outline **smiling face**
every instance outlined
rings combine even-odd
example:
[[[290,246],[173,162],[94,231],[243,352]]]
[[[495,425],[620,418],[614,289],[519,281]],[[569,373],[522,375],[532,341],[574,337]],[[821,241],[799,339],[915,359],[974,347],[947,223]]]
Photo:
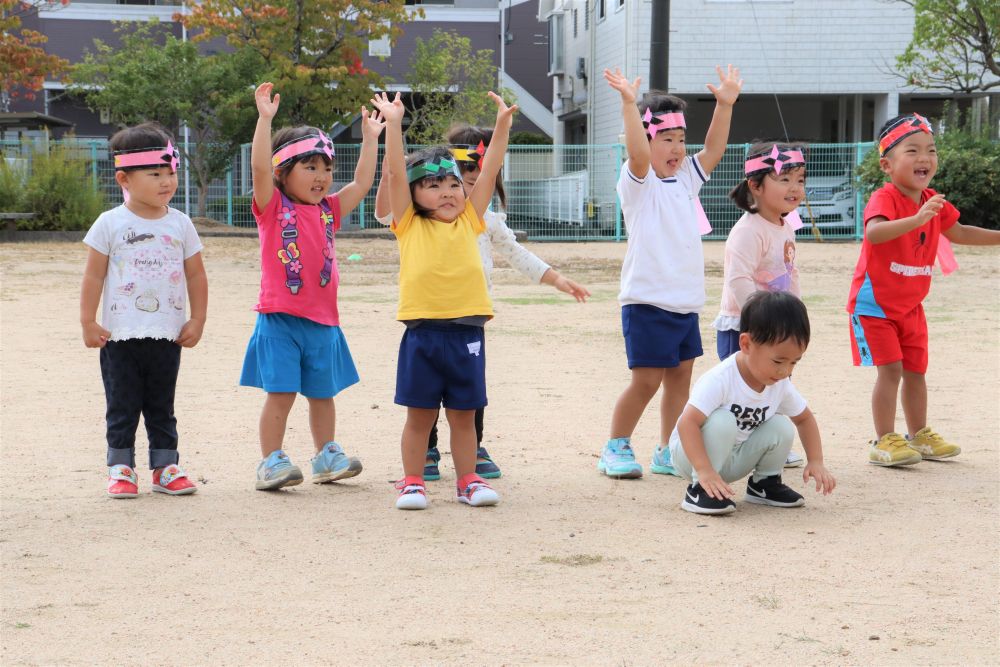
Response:
[[[657,177],[662,178],[668,178],[674,176],[683,164],[683,160],[686,154],[686,134],[684,128],[658,131],[650,142],[650,156],[651,164]]]
[[[175,193],[178,186],[177,174],[168,167],[161,167],[143,168],[116,172],[116,180],[129,194],[129,201],[127,205],[129,209],[141,216],[146,217],[162,212]]]
[[[293,164],[290,169],[286,167],[282,168],[278,174],[281,190],[295,203],[316,205],[326,196],[332,184],[333,176],[333,165],[321,155],[313,155]]]
[[[741,355],[736,359],[741,375],[750,387],[759,392],[763,389],[791,376],[793,369],[804,353],[806,347],[793,338],[771,344],[754,343],[749,333],[741,333],[739,339]]]
[[[933,135],[922,132],[917,132],[906,137],[894,146],[881,158],[879,163],[882,170],[899,190],[918,203],[923,190],[928,188],[938,166],[938,159]]]
[[[457,219],[465,208],[465,191],[462,182],[452,175],[444,178],[423,178],[412,185],[411,192],[413,201],[417,208],[425,211],[424,216],[443,222],[452,222]]]
[[[780,175],[770,171],[758,184],[751,179],[748,183],[759,213],[763,217],[774,223],[779,222],[781,216],[796,210],[804,198],[806,173],[804,166],[790,169],[783,169]]]

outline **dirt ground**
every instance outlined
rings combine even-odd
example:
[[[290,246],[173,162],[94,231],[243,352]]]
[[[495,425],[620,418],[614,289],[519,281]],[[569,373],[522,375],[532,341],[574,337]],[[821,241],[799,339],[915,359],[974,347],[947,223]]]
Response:
[[[498,508],[473,509],[454,502],[451,463],[430,487],[431,507],[425,512],[397,512],[391,482],[402,474],[398,443],[405,410],[392,403],[397,347],[403,329],[395,320],[397,254],[393,241],[340,239],[342,323],[363,381],[337,398],[338,440],[365,462],[362,476],[341,484],[301,486],[271,494],[253,491],[261,392],[236,386],[258,286],[256,240],[209,238],[204,253],[210,281],[209,323],[199,346],[184,353],[177,402],[183,466],[200,485],[197,495],[177,498],[151,494],[143,433],[139,435],[140,498],[116,502],[105,497],[104,401],[96,351],[83,348],[78,323],[78,289],[86,251],[81,244],[0,245],[2,276],[2,535],[2,664],[597,664],[997,664],[998,650],[998,442],[1000,438],[1000,250],[957,248],[961,271],[936,281],[926,305],[931,336],[930,424],[964,447],[959,459],[896,470],[869,466],[864,445],[872,431],[868,404],[875,371],[851,367],[844,305],[858,246],[800,243],[798,256],[815,337],[794,378],[821,423],[827,464],[838,478],[836,494],[825,498],[807,490],[805,508],[784,510],[739,503],[735,515],[712,519],[679,510],[684,481],[650,474],[638,481],[611,481],[594,470],[615,400],[628,380],[616,295],[624,244],[529,244],[534,251],[594,292],[585,306],[502,267],[495,274],[496,319],[488,325],[486,444],[504,471]],[[722,243],[705,245],[709,299],[701,324],[707,354],[696,363],[696,378],[715,362],[712,322],[720,295]],[[305,469],[311,448],[305,405],[300,401],[291,415],[285,450]],[[634,436],[635,447],[647,468],[658,428],[656,410],[649,408]],[[791,470],[785,479],[803,490],[801,475]]]

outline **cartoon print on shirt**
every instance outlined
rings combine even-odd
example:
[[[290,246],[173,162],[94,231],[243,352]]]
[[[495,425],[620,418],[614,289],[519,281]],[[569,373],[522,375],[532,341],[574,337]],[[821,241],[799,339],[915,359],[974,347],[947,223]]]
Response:
[[[766,420],[766,414],[771,406],[757,407],[759,408],[747,407],[732,403],[729,409],[734,415],[737,421],[738,427],[741,431],[747,432],[751,432]]]
[[[182,312],[185,308],[185,301],[182,295],[177,294],[172,292],[168,298],[169,305],[174,309]]]
[[[786,240],[783,249],[783,257],[784,273],[766,282],[768,291],[777,292],[784,292],[791,290],[792,276],[794,269],[795,247],[794,241],[790,240]]]
[[[175,239],[168,235],[161,235],[160,239],[164,245],[169,246],[176,248],[183,248],[183,243],[179,239]]]
[[[159,308],[159,299],[157,298],[155,290],[149,289],[135,299],[136,308],[145,312],[157,312]]]
[[[146,242],[155,239],[155,234],[147,233],[138,234],[130,227],[125,234],[123,238],[126,244],[133,245]]]
[[[128,283],[118,286],[115,293],[125,296],[131,296],[135,290],[136,286],[135,282],[128,282]]]

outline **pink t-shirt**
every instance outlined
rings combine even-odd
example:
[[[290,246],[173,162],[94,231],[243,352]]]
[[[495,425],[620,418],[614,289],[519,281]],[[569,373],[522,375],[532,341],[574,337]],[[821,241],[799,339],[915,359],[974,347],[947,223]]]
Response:
[[[261,288],[256,311],[263,313],[285,313],[330,326],[340,326],[337,299],[339,276],[333,240],[327,241],[322,209],[319,205],[292,204],[291,210],[284,206],[280,192],[276,189],[270,201],[262,211],[254,200],[252,210],[258,225],[261,251]],[[332,212],[334,232],[340,229],[341,219],[339,199],[336,194],[327,197]],[[288,285],[286,264],[301,283],[295,295]],[[332,260],[329,282],[321,287],[321,275],[327,256]],[[282,233],[290,234],[292,218],[297,236],[293,237],[295,246],[284,246]]]

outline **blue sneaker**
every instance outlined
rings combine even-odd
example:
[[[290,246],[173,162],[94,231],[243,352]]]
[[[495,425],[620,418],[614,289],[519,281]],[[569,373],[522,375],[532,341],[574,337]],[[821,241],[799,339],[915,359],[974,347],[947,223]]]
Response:
[[[480,446],[477,450],[477,460],[475,469],[475,473],[481,477],[488,479],[495,479],[501,477],[501,471],[492,459],[487,451],[484,447]]]
[[[303,480],[303,476],[299,468],[293,465],[287,455],[281,450],[275,450],[267,458],[262,460],[257,468],[257,479],[255,489],[260,490],[275,490],[287,486],[299,485]]]
[[[439,462],[441,457],[438,449],[435,447],[428,449],[426,456],[423,477],[425,481],[438,481],[441,477],[439,467]]]
[[[608,476],[616,479],[627,478],[639,478],[643,475],[641,465],[636,462],[629,438],[610,439],[605,445],[597,465],[597,470]]]
[[[333,441],[329,441],[324,447],[311,461],[312,467],[312,483],[327,483],[356,476],[362,471],[362,465],[359,459],[352,457],[347,457],[340,445]]]
[[[654,451],[650,468],[651,472],[657,474],[679,476],[672,464],[670,449],[666,446],[662,447],[657,447]]]

